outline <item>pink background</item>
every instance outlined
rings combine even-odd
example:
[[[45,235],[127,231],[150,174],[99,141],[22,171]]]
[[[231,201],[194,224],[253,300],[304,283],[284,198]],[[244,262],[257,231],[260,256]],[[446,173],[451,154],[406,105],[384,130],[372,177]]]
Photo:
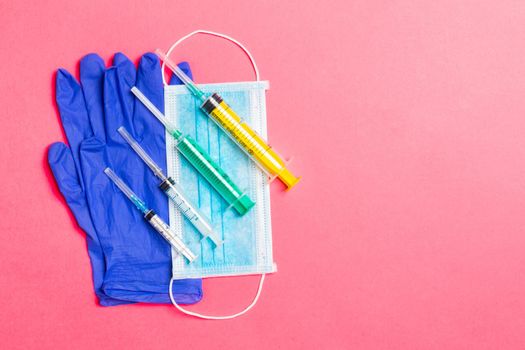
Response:
[[[104,1],[98,0],[29,2],[5,0],[0,2],[0,105],[0,165],[0,338],[2,348],[23,349],[195,349],[199,348],[236,349],[523,349],[525,345],[525,61],[525,1],[347,1],[184,1]],[[136,60],[144,51],[167,47],[177,38],[199,27],[232,35],[251,48],[264,78],[272,83],[268,95],[269,141],[283,154],[296,156],[292,168],[304,178],[292,192],[284,193],[278,184],[271,186],[275,257],[280,272],[269,277],[258,305],[242,318],[224,322],[201,321],[183,315],[169,305],[136,305],[102,309],[95,302],[84,238],[59,193],[46,162],[47,145],[63,138],[54,101],[54,71],[60,66],[76,72],[79,59],[88,52],[99,52],[108,62],[117,50]],[[248,62],[238,49],[220,40],[201,36],[177,51],[177,58],[190,60],[197,82],[252,79]],[[249,302],[256,288],[257,277],[212,279],[204,282],[205,299],[191,309],[215,314],[234,312]],[[225,56],[206,57],[220,50]]]

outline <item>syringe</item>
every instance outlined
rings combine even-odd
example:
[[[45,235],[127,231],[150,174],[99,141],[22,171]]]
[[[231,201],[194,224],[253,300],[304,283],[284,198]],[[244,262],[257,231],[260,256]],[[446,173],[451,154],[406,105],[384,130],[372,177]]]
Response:
[[[143,200],[142,200],[124,183],[122,179],[115,174],[108,166],[104,171],[105,173],[113,182],[127,197],[136,207],[140,211],[144,214],[144,217],[148,223],[172,245],[178,253],[182,254],[191,264],[196,258],[196,256],[175,233],[172,232],[170,228],[153,210],[148,208]]]
[[[239,214],[244,215],[255,204],[246,193],[241,191],[229,177],[196,142],[189,136],[184,136],[181,131],[174,127],[168,120],[138,88],[134,87],[130,90],[144,105],[165,127],[168,133],[175,139],[176,147],[179,151],[195,168],[215,189],[226,201],[229,205],[235,208]]]
[[[222,241],[216,238],[211,225],[202,213],[191,202],[172,178],[165,176],[162,170],[138,143],[127,131],[124,127],[121,127],[117,130],[137,154],[148,166],[158,178],[162,181],[159,186],[173,202],[177,208],[190,222],[203,236],[203,238],[209,237],[212,242],[217,246],[221,245]]]
[[[174,73],[185,85],[194,96],[202,103],[200,107],[202,111],[218,124],[230,137],[272,180],[277,177],[290,189],[300,180],[300,177],[296,177],[286,168],[286,164],[282,159],[267,143],[264,139],[260,136],[227,105],[219,94],[215,93],[209,96],[199,89],[193,81],[173,62],[158,48],[155,52]]]

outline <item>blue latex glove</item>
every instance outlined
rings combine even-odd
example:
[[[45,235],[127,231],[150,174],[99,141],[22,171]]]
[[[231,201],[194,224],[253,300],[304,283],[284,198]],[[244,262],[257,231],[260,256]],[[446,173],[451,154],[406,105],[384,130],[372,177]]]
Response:
[[[49,149],[48,160],[60,190],[73,213],[79,225],[86,233],[87,245],[93,271],[94,288],[101,305],[108,306],[134,302],[171,303],[167,292],[171,273],[171,250],[169,244],[145,222],[141,214],[110,181],[102,171],[109,165],[164,220],[168,222],[168,199],[158,188],[158,180],[125,142],[117,131],[118,127],[123,126],[136,138],[151,156],[162,168],[166,170],[165,137],[164,127],[131,95],[130,88],[135,85],[162,111],[164,107],[163,92],[159,60],[154,54],[143,55],[137,71],[131,61],[122,54],[115,54],[112,67],[105,69],[103,61],[98,55],[89,54],[80,61],[80,85],[70,73],[62,69],[58,71],[56,81],[56,98],[64,130],[70,147],[61,142],[52,144]],[[173,288],[176,301],[183,303],[196,303],[202,298],[201,279],[177,281]],[[187,65],[180,66],[187,74],[191,74]]]

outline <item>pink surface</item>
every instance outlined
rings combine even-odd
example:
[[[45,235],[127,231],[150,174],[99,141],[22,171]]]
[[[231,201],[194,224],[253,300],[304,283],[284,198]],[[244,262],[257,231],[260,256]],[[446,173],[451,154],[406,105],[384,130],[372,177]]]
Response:
[[[525,2],[516,1],[329,1],[267,1],[261,4],[248,1],[60,1],[26,4],[22,1],[4,0],[0,3],[1,64],[0,193],[0,269],[0,338],[3,349],[195,349],[199,348],[236,349],[522,349],[525,344],[525,25]],[[76,71],[81,55],[96,51],[109,61],[115,51],[123,51],[133,59],[157,47],[166,48],[177,38],[199,27],[224,32],[247,44],[259,64],[263,79],[271,80],[268,102],[269,138],[281,153],[295,156],[293,168],[304,177],[295,190],[284,194],[279,184],[272,187],[274,250],[280,272],[269,277],[258,305],[243,318],[221,322],[190,319],[168,305],[140,305],[103,308],[95,303],[84,238],[62,200],[46,163],[46,148],[51,142],[63,139],[54,102],[53,77],[58,66]],[[177,56],[190,61],[199,82],[251,79],[250,65],[240,51],[220,40],[202,37],[181,48]],[[248,303],[256,289],[257,277],[206,280],[204,301],[191,309],[213,313],[233,312]],[[219,49],[225,52],[213,61],[205,56]]]

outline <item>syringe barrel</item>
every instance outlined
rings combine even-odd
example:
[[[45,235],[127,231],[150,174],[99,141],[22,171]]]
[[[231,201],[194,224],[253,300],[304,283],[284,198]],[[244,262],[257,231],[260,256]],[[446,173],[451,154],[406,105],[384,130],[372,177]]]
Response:
[[[204,237],[209,237],[216,246],[220,245],[221,241],[216,238],[211,225],[206,218],[187,198],[183,192],[171,177],[170,177],[165,180],[159,186],[173,202],[177,208],[199,232]]]
[[[278,177],[287,187],[287,189],[291,189],[300,179],[294,175],[287,169],[286,164],[282,159],[268,144],[264,139],[260,136],[246,123],[237,115],[229,105],[227,105],[219,94],[214,93],[203,102],[201,108],[244,152],[266,173],[272,178]]]
[[[180,152],[195,168],[212,186],[239,214],[243,215],[249,211],[255,204],[246,193],[242,192],[230,178],[190,136],[178,137],[176,146]]]
[[[144,216],[144,217],[156,231],[160,234],[175,248],[177,252],[183,255],[190,263],[194,261],[197,257],[185,244],[176,234],[172,232],[169,226],[152,210],[149,210]]]
[[[242,215],[246,213],[255,204],[246,194],[242,193],[229,177],[225,173],[196,142],[189,137],[183,136],[181,132],[174,127],[169,121],[138,88],[133,87],[132,92],[144,105],[148,110],[162,122],[175,141],[178,149],[207,181],[217,190],[222,197]],[[148,165],[153,164],[153,160],[144,158],[145,151],[139,154]],[[159,177],[164,176],[160,169],[157,165],[158,170],[153,168],[152,169]],[[129,139],[132,139],[130,135]]]

